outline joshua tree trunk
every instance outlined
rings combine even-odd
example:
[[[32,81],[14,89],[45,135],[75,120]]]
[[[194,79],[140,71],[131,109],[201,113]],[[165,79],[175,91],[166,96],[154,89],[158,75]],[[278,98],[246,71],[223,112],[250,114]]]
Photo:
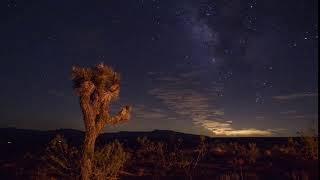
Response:
[[[91,178],[90,177],[92,170],[92,162],[94,154],[94,150],[95,146],[96,137],[95,135],[91,135],[90,137],[90,133],[86,133],[83,148],[83,153],[81,163],[81,177],[83,180],[87,180]]]
[[[119,85],[120,78],[119,74],[115,72],[109,67],[102,64],[97,65],[97,66],[90,68],[73,67],[72,71],[74,86],[78,93],[80,101],[80,106],[82,111],[85,128],[85,137],[83,147],[81,163],[81,180],[89,180],[92,174],[93,169],[94,157],[94,151],[96,139],[106,124],[116,124],[123,121],[129,120],[130,118],[131,107],[127,106],[123,107],[119,113],[113,117],[109,115],[109,106],[112,100],[116,99],[118,97],[120,89],[120,83]]]

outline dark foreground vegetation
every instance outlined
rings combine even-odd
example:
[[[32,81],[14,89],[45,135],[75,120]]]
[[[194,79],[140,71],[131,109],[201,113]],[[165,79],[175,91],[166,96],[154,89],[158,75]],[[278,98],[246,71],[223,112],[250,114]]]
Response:
[[[98,137],[96,150],[94,155],[92,179],[219,179],[223,180],[236,179],[295,179],[303,180],[318,179],[318,138],[304,136],[295,138],[211,138],[168,131],[157,130],[152,132],[124,132],[103,134]],[[42,131],[22,130],[10,129],[0,129],[0,144],[1,148],[0,159],[0,179],[78,179],[80,172],[79,162],[81,158],[81,146],[84,133],[80,131],[72,130]]]

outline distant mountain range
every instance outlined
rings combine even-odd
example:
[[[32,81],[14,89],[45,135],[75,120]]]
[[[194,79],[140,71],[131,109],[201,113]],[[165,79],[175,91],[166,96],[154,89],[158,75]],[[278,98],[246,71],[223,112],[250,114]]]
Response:
[[[23,157],[25,153],[29,152],[34,154],[41,154],[49,142],[58,134],[63,135],[69,145],[80,147],[83,141],[84,135],[83,131],[71,129],[62,129],[46,131],[9,128],[0,128],[0,162],[3,161],[15,159]],[[197,146],[200,140],[199,135],[188,134],[167,130],[156,130],[149,132],[131,132],[125,131],[113,133],[104,133],[99,136],[97,140],[97,146],[103,145],[115,140],[116,139],[123,143],[126,147],[133,148],[137,147],[137,137],[146,137],[151,140],[164,142],[168,144],[172,144],[176,143],[178,139],[181,139],[184,146],[193,148]],[[206,142],[211,143],[229,143],[234,142],[246,144],[254,142],[260,147],[269,147],[275,144],[282,144],[287,142],[287,138],[276,138],[272,137],[264,138],[261,137],[257,138],[255,137],[239,138],[206,137]]]
[[[3,160],[10,159],[23,156],[26,152],[39,153],[43,151],[48,143],[58,134],[62,135],[66,139],[68,144],[78,147],[80,147],[83,141],[84,136],[84,132],[79,130],[69,129],[62,129],[45,131],[37,130],[20,129],[12,128],[0,128],[0,163],[2,159]],[[180,138],[187,142],[193,144],[199,142],[199,136],[197,135],[186,134],[172,131],[164,130],[155,130],[150,132],[129,132],[125,131],[113,133],[104,133],[99,136],[97,140],[97,145],[102,145],[115,140],[116,139],[123,143],[127,146],[131,147],[137,145],[137,137],[147,137],[152,140],[157,141],[161,141],[169,143],[174,141]]]
[[[22,129],[10,128],[0,128],[0,146],[5,144],[18,145],[27,145],[38,146],[47,144],[52,138],[58,134],[62,135],[66,138],[68,142],[76,146],[81,145],[84,137],[84,132],[79,130],[69,129],[62,129],[45,131],[37,130]],[[122,141],[129,142],[129,144],[134,143],[138,137],[147,137],[152,140],[169,142],[174,140],[181,139],[185,142],[191,144],[199,142],[199,135],[188,134],[167,130],[155,130],[148,132],[137,132],[123,131],[112,133],[104,133],[99,136],[97,143],[107,143],[116,139]],[[223,142],[227,143],[235,141],[241,143],[250,142],[255,141],[257,144],[264,143],[267,141],[276,142],[274,141],[280,142],[288,140],[284,137],[279,138],[271,137],[244,137],[240,138],[234,137],[206,137],[208,142]]]
[[[12,128],[0,128],[0,146],[5,144],[9,144],[12,146],[30,146],[28,145],[37,146],[41,146],[46,144],[53,138],[58,134],[63,135],[68,142],[76,146],[78,146],[82,144],[84,133],[83,131],[71,129],[62,129],[45,131],[37,130],[20,129]],[[168,130],[155,130],[150,132],[132,132],[124,131],[113,133],[104,133],[99,136],[97,143],[107,143],[116,139],[120,141],[125,141],[131,143],[135,141],[139,137],[147,137],[150,139],[158,141],[167,141],[181,138],[188,141],[189,143],[195,141],[199,141],[199,136],[190,134],[181,133]]]

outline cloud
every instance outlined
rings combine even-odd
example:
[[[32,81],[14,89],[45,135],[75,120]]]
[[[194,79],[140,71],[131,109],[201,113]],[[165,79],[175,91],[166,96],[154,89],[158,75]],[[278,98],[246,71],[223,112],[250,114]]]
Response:
[[[143,105],[138,105],[134,107],[133,112],[133,116],[137,118],[140,118],[148,120],[151,119],[159,119],[168,118],[168,116],[164,113],[163,113],[162,109],[156,108],[150,108]]]
[[[237,129],[232,127],[232,121],[218,122],[219,121],[210,120],[206,120],[202,118],[195,118],[194,120],[195,124],[197,124],[207,129],[212,132],[213,135],[220,136],[271,136],[282,132],[286,130],[284,129],[263,129],[247,128]]]
[[[255,119],[260,120],[264,120],[266,118],[263,116],[256,116]]]
[[[224,110],[222,109],[218,110],[213,110],[214,114],[221,116],[225,115],[224,114]],[[232,121],[231,120],[231,122],[232,122]]]
[[[296,116],[292,116],[292,118],[297,119],[305,119],[307,117],[304,115],[294,115]]]
[[[180,115],[193,115],[202,114],[204,113],[209,114],[208,108],[209,106],[208,104],[203,102],[209,101],[208,100],[208,98],[203,96],[200,94],[192,90],[188,89],[175,89],[168,87],[164,88],[156,88],[151,90],[150,89],[148,93],[154,96],[159,99],[165,104],[169,107],[168,108]],[[216,112],[212,111],[212,115],[216,114],[214,113]],[[222,113],[217,111],[216,113]]]
[[[168,77],[164,78],[169,81],[167,83],[165,86],[152,89],[148,91],[149,94],[160,100],[166,105],[168,109],[177,114],[177,118],[178,117],[186,119],[190,119],[195,126],[204,128],[210,132],[210,135],[223,136],[269,136],[274,135],[279,132],[274,129],[257,129],[249,127],[249,128],[238,129],[233,127],[232,126],[233,121],[224,119],[224,109],[220,107],[214,103],[216,99],[214,95],[217,88],[220,90],[223,87],[217,87],[214,86],[206,90],[210,93],[203,93],[197,90],[190,88],[184,88],[186,83],[190,84],[190,81],[185,81],[182,79],[186,76],[182,75],[176,75],[179,77]],[[189,73],[187,77],[194,77],[198,73]],[[154,80],[164,80],[158,77]],[[207,94],[213,94],[209,96]]]
[[[180,73],[179,76],[183,78],[187,78],[196,76],[202,73],[206,73],[208,71],[206,70],[203,69],[199,70],[195,70],[184,73]]]
[[[298,112],[295,110],[287,110],[289,111],[284,111],[280,112],[280,114],[287,115],[291,114],[295,114]]]
[[[318,95],[318,93],[297,93],[293,94],[283,95],[277,96],[273,96],[272,99],[282,101],[290,100],[294,100],[308,97],[317,97]]]

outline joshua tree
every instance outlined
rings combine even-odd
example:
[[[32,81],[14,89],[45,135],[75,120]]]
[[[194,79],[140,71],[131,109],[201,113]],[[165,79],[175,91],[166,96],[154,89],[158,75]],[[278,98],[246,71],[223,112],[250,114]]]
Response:
[[[131,106],[125,106],[121,109],[119,113],[112,117],[109,113],[110,103],[118,98],[120,90],[120,75],[116,72],[110,67],[103,64],[99,64],[93,67],[72,67],[72,74],[73,86],[77,93],[79,97],[80,102],[80,106],[82,111],[85,128],[85,138],[84,140],[81,164],[81,180],[89,180],[92,172],[92,166],[96,139],[106,124],[113,125],[130,119]]]

